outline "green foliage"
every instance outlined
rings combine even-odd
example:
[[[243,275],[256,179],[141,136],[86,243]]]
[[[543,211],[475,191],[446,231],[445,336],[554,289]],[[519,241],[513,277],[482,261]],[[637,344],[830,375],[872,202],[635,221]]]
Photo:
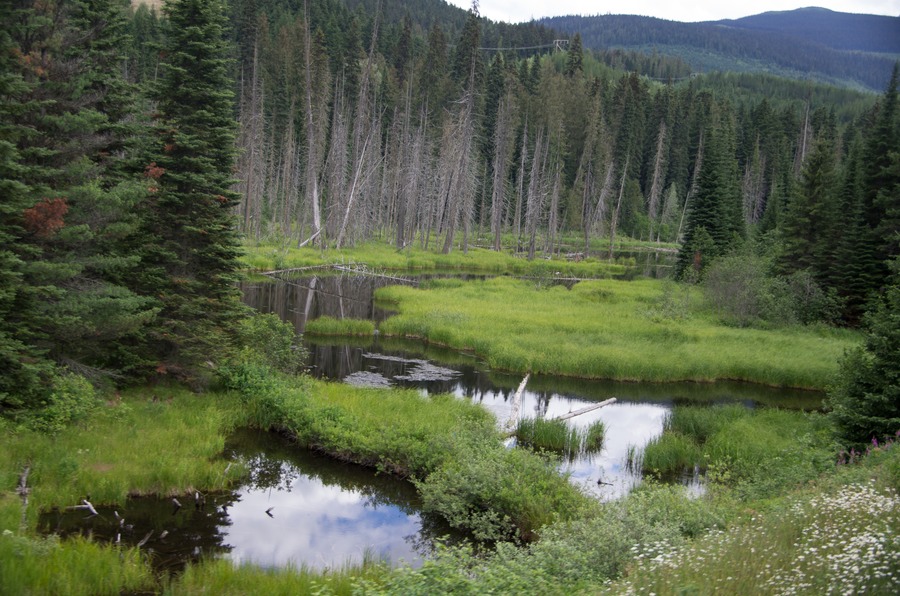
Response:
[[[706,271],[703,284],[704,293],[710,303],[726,323],[739,326],[749,326],[762,324],[783,325],[798,323],[832,322],[838,317],[839,301],[833,291],[824,290],[809,270],[798,271],[788,276],[772,275],[768,259],[743,251],[719,258]]]
[[[239,347],[237,359],[244,362],[258,362],[286,374],[294,374],[299,372],[306,359],[306,353],[292,325],[283,321],[275,314],[254,313],[238,322],[236,330],[236,343]]]
[[[900,429],[900,368],[896,365],[900,358],[900,286],[898,282],[899,272],[882,299],[878,301],[866,319],[867,334],[864,345],[846,353],[840,363],[840,373],[829,393],[828,404],[831,410],[829,416],[835,423],[840,440],[849,445],[858,445],[893,435]],[[900,261],[894,261],[897,268]]]
[[[736,379],[796,387],[823,388],[836,369],[836,360],[842,351],[859,341],[853,332],[826,332],[819,328],[739,329],[721,324],[714,315],[705,311],[699,299],[687,299],[689,316],[678,319],[662,319],[650,306],[659,303],[664,283],[657,280],[616,281],[610,280],[580,282],[570,290],[557,286],[542,290],[525,281],[497,278],[449,287],[414,288],[394,286],[380,289],[375,296],[400,312],[380,325],[381,334],[421,338],[458,349],[472,350],[494,368],[520,372],[553,373],[579,377],[658,381]],[[509,297],[515,297],[517,308],[509,309]],[[685,288],[687,295],[696,296],[696,289]]]
[[[334,335],[357,336],[372,336],[375,331],[375,325],[373,321],[366,319],[355,319],[345,318],[339,319],[327,316],[323,316],[307,322],[306,332],[313,335]]]
[[[83,377],[73,374],[63,374],[55,378],[46,403],[27,417],[28,426],[36,430],[49,433],[58,433],[70,424],[84,419],[99,406],[100,400],[93,386]]]
[[[556,463],[526,450],[506,449],[498,439],[496,429],[477,429],[460,429],[452,436],[449,455],[440,467],[415,483],[422,496],[424,510],[440,513],[451,525],[468,529],[480,540],[493,540],[515,538],[532,539],[542,526],[555,519],[572,519],[586,503],[585,497],[557,471]]]

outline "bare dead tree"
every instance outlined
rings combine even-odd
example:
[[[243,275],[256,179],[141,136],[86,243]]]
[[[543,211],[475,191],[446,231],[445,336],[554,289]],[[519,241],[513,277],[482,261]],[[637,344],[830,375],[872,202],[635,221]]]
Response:
[[[699,177],[702,166],[704,155],[704,143],[705,139],[703,129],[700,133],[697,152],[694,164],[694,168],[692,176],[691,185],[685,199],[684,205],[682,211],[678,229],[676,236],[677,241],[681,240],[682,233],[685,216],[689,208],[691,200],[695,196],[698,189],[699,181]]]
[[[765,156],[760,151],[759,137],[757,136],[753,154],[746,164],[742,184],[743,211],[745,222],[751,224],[758,222],[762,215],[765,205],[766,186],[765,177],[766,161]]]
[[[265,179],[264,102],[262,81],[259,75],[259,65],[258,61],[259,45],[257,40],[254,44],[254,49],[249,82],[241,85],[241,97],[237,145],[238,149],[237,172],[238,181],[236,190],[241,194],[243,199],[238,207],[242,231],[255,237],[259,237]]]
[[[612,214],[610,225],[609,259],[613,259],[615,237],[617,229],[618,219],[624,194],[630,156],[626,156],[626,160],[622,170],[621,181],[616,206]]]
[[[650,221],[651,229],[650,235],[652,239],[652,229],[658,218],[660,205],[660,201],[663,190],[665,163],[665,152],[667,128],[665,120],[661,120],[657,136],[657,140],[653,163],[650,186],[648,194],[648,216]]]
[[[513,144],[512,131],[513,98],[511,93],[507,93],[499,101],[494,140],[493,176],[492,185],[491,208],[491,231],[493,239],[493,249],[497,251],[501,250],[501,240],[507,191],[507,183],[508,171],[512,155],[511,151]]]
[[[540,127],[537,137],[530,171],[525,218],[526,230],[528,237],[528,260],[533,259],[535,255],[536,233],[543,210],[545,197],[544,184],[544,166],[546,159],[546,151],[544,137],[544,129]]]

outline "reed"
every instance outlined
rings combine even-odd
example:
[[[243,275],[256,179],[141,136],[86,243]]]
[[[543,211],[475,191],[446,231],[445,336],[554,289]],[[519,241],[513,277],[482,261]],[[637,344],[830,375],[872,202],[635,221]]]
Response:
[[[664,423],[664,428],[666,432],[678,433],[686,437],[690,437],[701,445],[726,426],[739,419],[752,414],[744,405],[731,404],[725,405],[675,407],[668,415]]]
[[[666,432],[649,442],[644,448],[641,461],[642,469],[646,472],[668,476],[678,474],[703,461],[703,454],[699,445],[691,438],[679,433]]]
[[[375,329],[375,325],[371,320],[343,318],[339,319],[328,316],[321,317],[308,321],[306,327],[306,333],[311,335],[332,336],[338,335],[343,336],[373,336]]]
[[[519,420],[515,434],[518,442],[523,445],[537,449],[544,449],[561,453],[574,453],[580,450],[582,440],[582,436],[578,429],[570,427],[564,420],[525,417]]]
[[[144,555],[136,549],[104,546],[82,538],[75,538],[62,542],[54,537],[45,538],[21,536],[7,530],[0,537],[0,592],[7,594],[63,594],[76,596],[113,595],[153,591],[156,580]]]

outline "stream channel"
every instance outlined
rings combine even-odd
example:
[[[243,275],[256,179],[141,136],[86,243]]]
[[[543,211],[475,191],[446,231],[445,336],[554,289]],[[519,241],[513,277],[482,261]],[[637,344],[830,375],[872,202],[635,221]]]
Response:
[[[84,510],[55,510],[41,514],[39,530],[60,535],[90,534],[98,539],[133,544],[143,541],[158,571],[177,572],[187,563],[212,555],[266,567],[301,566],[317,569],[337,567],[371,557],[419,566],[441,536],[464,541],[439,519],[422,513],[416,491],[408,482],[308,452],[273,434],[244,430],[229,438],[224,457],[245,463],[250,471],[245,482],[231,491],[207,495],[199,505],[188,495],[177,509],[169,498],[135,498],[116,507],[98,508],[99,515],[86,519]],[[675,404],[743,403],[748,408],[773,406],[813,410],[821,407],[822,394],[741,383],[685,383],[663,384],[592,381],[550,376],[532,376],[522,397],[521,417],[557,417],[615,396],[617,403],[571,418],[570,425],[583,428],[600,419],[606,425],[603,449],[596,453],[575,453],[563,458],[562,469],[602,501],[621,497],[642,481],[640,473],[627,464],[629,452],[639,452],[647,442],[661,433],[664,419]],[[423,394],[447,393],[485,405],[504,424],[522,375],[493,371],[470,354],[417,342],[378,337],[345,339],[305,337],[311,375],[353,384],[418,388]],[[276,313],[303,334],[307,321],[322,316],[372,319],[378,323],[391,315],[372,298],[379,287],[404,282],[379,276],[327,274],[242,283],[244,302],[263,312]],[[691,491],[702,492],[702,479],[695,471],[675,480]],[[425,275],[405,283],[421,283]]]

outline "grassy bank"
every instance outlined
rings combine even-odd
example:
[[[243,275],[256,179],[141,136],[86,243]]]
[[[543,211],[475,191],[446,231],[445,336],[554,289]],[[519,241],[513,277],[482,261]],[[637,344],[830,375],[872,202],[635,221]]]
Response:
[[[658,280],[621,281],[611,280],[581,282],[570,291],[561,286],[541,287],[524,280],[497,278],[481,281],[437,280],[424,289],[395,286],[380,289],[376,297],[401,313],[382,323],[382,334],[421,338],[458,349],[474,351],[492,367],[503,370],[637,381],[711,381],[729,379],[783,386],[823,390],[828,384],[841,354],[860,340],[855,332],[816,327],[795,327],[772,329],[737,328],[724,326],[705,307],[695,287],[674,287]]]
[[[572,260],[565,257],[541,258],[529,261],[523,256],[507,251],[500,252],[481,248],[471,248],[467,252],[457,251],[446,254],[434,249],[424,250],[417,244],[400,251],[385,243],[373,242],[340,250],[323,250],[307,247],[299,249],[273,242],[248,244],[244,246],[245,253],[241,260],[249,271],[267,271],[328,265],[354,266],[363,264],[370,270],[405,272],[430,271],[454,271],[531,276],[554,276],[588,278],[621,275],[636,262],[630,257],[610,260],[595,258]]]
[[[668,593],[696,585],[699,593],[755,591],[770,586],[785,588],[823,571],[810,560],[813,547],[852,561],[852,546],[873,536],[881,550],[866,555],[864,569],[880,574],[867,591],[878,593],[897,570],[897,546],[881,539],[896,535],[898,506],[886,489],[900,485],[900,455],[883,446],[859,464],[837,467],[820,440],[828,430],[821,416],[723,408],[678,409],[667,429],[691,438],[701,449],[713,449],[720,435],[730,435],[733,448],[717,447],[720,464],[704,497],[691,499],[681,487],[648,483],[621,501],[603,504],[583,498],[556,470],[555,463],[524,449],[504,450],[493,419],[477,406],[446,396],[427,398],[411,391],[369,390],[280,376],[257,366],[231,369],[230,380],[241,392],[196,395],[176,388],[160,387],[130,392],[102,407],[87,420],[52,437],[5,425],[0,434],[0,574],[9,593],[111,594],[126,592],[164,592],[174,594],[403,593],[499,593],[558,594],[600,590]],[[341,458],[414,477],[426,508],[486,538],[540,537],[527,545],[501,542],[495,551],[477,554],[466,548],[446,548],[420,569],[393,569],[376,562],[322,572],[299,569],[266,570],[215,560],[192,566],[178,578],[161,580],[152,574],[146,555],[136,550],[77,540],[59,541],[34,535],[37,509],[75,503],[89,492],[94,503],[120,502],[129,493],[181,494],[191,489],[208,490],[223,487],[242,473],[233,467],[227,476],[220,455],[225,436],[238,425],[277,426],[302,443]],[[22,528],[22,502],[14,490],[24,465],[31,466],[29,508]],[[817,578],[805,592],[814,593],[824,585]],[[741,473],[755,466],[768,474]],[[825,462],[812,470],[805,462]],[[828,510],[827,520],[814,512]]]

